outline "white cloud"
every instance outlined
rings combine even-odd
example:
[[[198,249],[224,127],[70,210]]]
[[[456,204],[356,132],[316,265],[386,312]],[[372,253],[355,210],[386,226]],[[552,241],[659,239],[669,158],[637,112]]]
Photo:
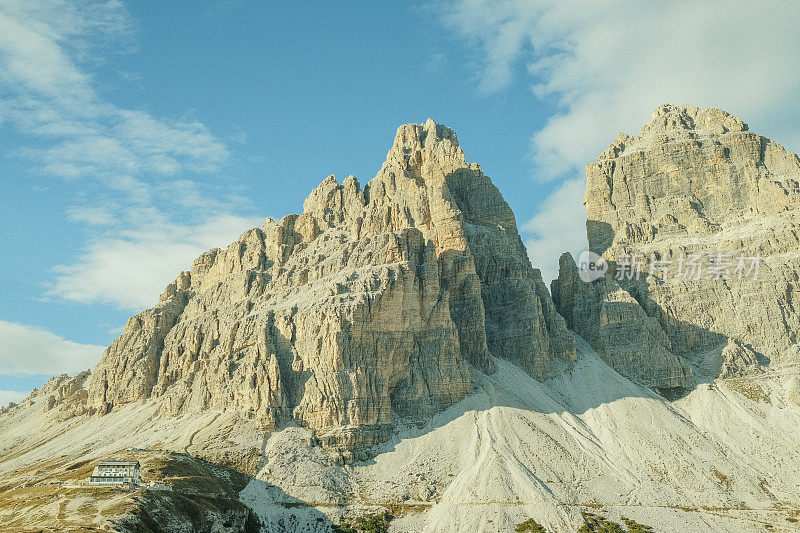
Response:
[[[6,406],[11,402],[18,403],[22,400],[27,397],[29,393],[20,392],[16,391],[10,391],[0,390],[0,407]]]
[[[219,199],[210,197],[205,195],[196,182],[189,180],[174,180],[160,183],[157,187],[157,193],[165,197],[170,198],[173,202],[182,207],[193,210],[205,210],[210,211],[219,205]]]
[[[21,89],[57,99],[84,100],[92,99],[92,95],[88,88],[87,76],[79,71],[58,43],[82,31],[80,19],[70,5],[58,2],[48,2],[55,12],[60,10],[68,24],[61,24],[43,9],[47,4],[33,0],[4,2],[0,14],[0,48],[3,67],[1,77],[8,84],[18,84]]]
[[[581,250],[586,250],[588,246],[585,228],[586,210],[582,203],[585,180],[578,178],[564,181],[545,201],[539,212],[522,226],[523,231],[530,233],[532,237],[525,243],[533,265],[541,269],[543,278],[547,284],[558,276],[558,259],[563,252],[570,251],[577,258]]]
[[[543,0],[457,0],[444,6],[443,18],[448,27],[480,49],[481,62],[478,77],[481,91],[500,90],[512,81],[519,67],[526,64],[533,97],[556,106],[545,126],[531,134],[537,180],[573,179],[615,139],[619,131],[635,135],[657,106],[666,103],[724,108],[750,124],[752,130],[785,144],[789,150],[800,150],[800,107],[793,104],[800,89],[800,3],[780,1],[712,0],[645,2],[564,0],[557,3]],[[539,230],[565,228],[569,236],[584,225],[571,211],[551,208],[574,184],[559,188],[527,226],[542,237],[531,241],[533,259],[553,248],[553,240]],[[562,250],[574,249],[577,240],[568,239]],[[543,216],[552,217],[552,222],[544,223]]]
[[[120,2],[113,0],[105,1],[69,2],[61,0],[8,0],[0,3],[0,83],[5,89],[2,99],[2,115],[25,133],[48,138],[48,147],[32,148],[17,152],[31,158],[47,173],[70,178],[114,174],[151,173],[172,176],[184,170],[203,171],[217,170],[228,157],[228,149],[198,121],[157,118],[144,111],[127,109],[109,103],[95,90],[93,77],[85,71],[84,64],[102,62],[103,58],[95,52],[106,40],[117,45],[132,33],[128,13]]]
[[[134,311],[153,305],[162,289],[199,254],[215,246],[225,246],[248,228],[261,225],[264,219],[233,215],[246,204],[221,175],[212,184],[203,185],[196,174],[219,171],[229,156],[229,149],[195,117],[165,118],[109,102],[92,74],[93,68],[128,47],[135,32],[125,7],[118,0],[1,0],[0,5],[0,119],[36,141],[13,153],[32,162],[37,171],[66,179],[75,198],[65,214],[70,221],[86,225],[91,238],[72,260],[54,268],[55,279],[46,283],[48,295],[85,304],[104,302]]]
[[[558,3],[540,0],[460,0],[448,5],[444,19],[450,27],[482,48],[483,62],[480,78],[483,88],[501,89],[511,81],[516,67],[524,60],[533,79],[535,96],[554,98],[558,105],[557,111],[534,137],[535,156],[546,177],[557,177],[570,170],[580,169],[607,146],[620,130],[635,134],[656,106],[666,103],[722,107],[757,125],[759,130],[794,148],[800,145],[796,124],[800,118],[800,108],[789,105],[800,88],[800,32],[795,31],[800,21],[800,4],[793,2],[750,2],[743,0],[706,0],[629,3],[623,1],[587,3],[580,0],[566,0]]]
[[[0,321],[0,370],[4,375],[27,374],[48,374],[55,375],[63,373],[75,374],[95,366],[100,359],[105,347],[93,345],[81,344],[65,339],[43,328],[5,321]]]
[[[225,247],[247,229],[262,225],[263,219],[223,215],[212,217],[197,225],[176,225],[164,220],[157,209],[145,210],[131,213],[131,226],[137,229],[121,231],[117,236],[101,238],[89,244],[75,264],[54,267],[57,275],[47,294],[68,300],[83,303],[103,302],[133,311],[153,306],[166,285],[175,279],[180,271],[188,269],[194,259],[202,253],[214,247]]]
[[[533,2],[478,0],[461,0],[453,2],[447,6],[444,21],[449,27],[468,39],[475,45],[481,48],[485,57],[477,80],[480,89],[485,92],[491,92],[505,87],[512,80],[514,67],[530,38],[530,29],[542,7],[536,8]]]
[[[114,224],[115,218],[111,206],[72,206],[68,208],[68,218],[72,221],[85,223],[94,226],[108,226]]]

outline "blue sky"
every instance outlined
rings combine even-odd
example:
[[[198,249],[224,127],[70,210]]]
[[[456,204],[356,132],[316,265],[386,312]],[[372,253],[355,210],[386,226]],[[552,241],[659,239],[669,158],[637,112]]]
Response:
[[[668,102],[723,107],[796,152],[799,147],[797,92],[800,86],[798,7],[785,1],[754,6],[744,2],[642,2],[633,8],[620,1],[589,6],[575,2],[465,1],[396,3],[354,2],[343,4],[220,1],[126,2],[120,1],[0,0],[0,218],[3,259],[0,263],[0,404],[20,398],[51,375],[91,367],[131,315],[154,304],[160,290],[205,249],[226,245],[247,228],[301,209],[303,199],[328,173],[368,181],[379,169],[399,124],[433,119],[454,128],[469,160],[480,163],[514,209],[534,263],[551,278],[560,251],[580,249],[583,243],[582,168],[622,131],[635,134],[657,105]]]

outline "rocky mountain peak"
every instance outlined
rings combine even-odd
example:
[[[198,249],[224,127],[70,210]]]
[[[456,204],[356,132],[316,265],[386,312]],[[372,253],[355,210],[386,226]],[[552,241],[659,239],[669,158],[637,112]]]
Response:
[[[796,339],[800,337],[800,296],[797,273],[800,269],[800,159],[777,143],[750,131],[740,119],[719,109],[664,105],[656,109],[650,122],[634,138],[623,134],[594,162],[586,166],[587,235],[590,249],[603,256],[610,266],[605,277],[588,284],[578,279],[572,258],[562,258],[561,273],[553,288],[555,302],[568,321],[613,367],[628,377],[655,387],[693,386],[695,375],[711,379],[743,371],[740,367],[770,360],[778,362],[797,358]],[[687,275],[686,262],[691,261],[694,269]]]
[[[133,401],[156,402],[164,417],[212,409],[233,411],[262,431],[292,422],[317,432],[323,444],[351,451],[383,439],[386,429],[400,419],[424,420],[470,393],[472,372],[493,373],[497,357],[512,361],[540,380],[568,370],[576,356],[575,342],[526,253],[511,210],[496,187],[475,163],[467,163],[453,131],[430,120],[425,123],[401,126],[380,172],[363,187],[352,175],[341,182],[328,175],[304,202],[303,211],[247,231],[229,247],[204,253],[165,290],[156,306],[130,319],[123,334],[108,348],[88,383],[88,398],[70,412],[91,412],[103,415]]]
[[[648,241],[666,233],[708,234],[717,232],[724,224],[738,221],[743,218],[780,216],[800,204],[800,160],[777,143],[750,131],[740,119],[719,109],[664,105],[655,110],[653,120],[643,127],[639,136],[633,137],[621,134],[596,161],[587,165],[587,186],[585,200],[590,226],[588,234],[591,248],[602,252],[608,248],[612,228],[621,227],[612,237],[616,239]]]
[[[729,133],[748,132],[748,126],[740,119],[723,110],[715,108],[702,108],[690,105],[675,106],[670,104],[665,104],[658,107],[653,111],[652,120],[643,126],[638,136],[632,137],[621,132],[613,144],[597,158],[598,162],[638,151],[645,150],[656,145],[683,141],[707,139]]]
[[[609,269],[591,282],[570,254],[563,254],[551,298],[526,253],[507,202],[477,164],[467,162],[453,132],[431,121],[401,127],[381,171],[367,183],[328,176],[309,194],[301,211],[248,230],[226,248],[207,251],[167,286],[155,306],[132,317],[94,371],[54,378],[18,405],[0,409],[0,522],[3,530],[330,531],[337,524],[387,524],[394,531],[510,531],[540,524],[550,532],[592,529],[694,531],[789,530],[798,514],[800,390],[800,168],[797,157],[718,110],[662,105],[637,137],[621,136],[604,156],[587,166],[588,241]],[[136,491],[75,489],[101,459],[137,459],[145,485]],[[739,256],[761,259],[759,273],[737,274]]]
[[[406,124],[399,127],[392,146],[387,155],[384,169],[402,169],[408,171],[417,179],[423,178],[441,182],[446,175],[460,168],[469,168],[473,170],[479,170],[479,165],[467,163],[464,153],[459,144],[454,131],[429,119],[423,124]]]
[[[730,132],[747,131],[749,127],[742,120],[721,109],[715,108],[702,108],[690,105],[675,106],[670,104],[665,104],[660,106],[653,111],[652,120],[642,128],[641,135],[659,133],[672,133],[684,131],[690,131],[700,135],[719,135]]]
[[[429,117],[424,124],[409,123],[398,127],[391,151],[399,154],[425,150],[429,152],[436,152],[440,149],[460,154],[460,160],[464,159],[463,152],[460,148],[456,133],[446,126],[437,123]]]

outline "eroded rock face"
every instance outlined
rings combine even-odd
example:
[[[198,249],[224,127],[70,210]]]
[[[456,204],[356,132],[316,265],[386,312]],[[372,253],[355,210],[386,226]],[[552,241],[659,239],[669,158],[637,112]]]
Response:
[[[659,107],[637,138],[622,134],[596,161],[586,166],[587,234],[591,250],[604,256],[611,266],[605,280],[583,287],[570,283],[574,276],[568,267],[556,283],[564,286],[555,302],[579,332],[605,327],[586,308],[596,309],[623,289],[642,312],[657,322],[667,339],[653,334],[652,321],[631,321],[624,338],[659,339],[655,344],[692,361],[713,356],[718,362],[714,377],[746,372],[743,366],[755,367],[758,357],[780,362],[790,357],[800,332],[798,273],[800,269],[800,160],[775,142],[748,131],[747,124],[721,110],[667,105]],[[683,365],[679,358],[661,358],[664,374],[674,375]],[[628,279],[635,258],[644,266],[640,279]],[[697,269],[687,263],[693,257],[701,266]],[[630,371],[623,365],[614,367],[625,374]],[[575,306],[570,299],[591,303]],[[592,344],[602,350],[602,338]],[[649,271],[655,259],[656,269]]]
[[[750,374],[763,372],[757,354],[747,346],[743,346],[730,338],[727,345],[721,351],[720,378],[735,377],[742,377]]]
[[[649,316],[636,300],[610,276],[588,283],[580,279],[575,261],[569,253],[564,253],[560,259],[559,278],[552,283],[553,298],[567,322],[568,326],[590,343],[606,362],[619,373],[641,384],[657,390],[681,389],[694,386],[695,379],[690,365],[682,358],[673,353],[670,341],[656,318]]]
[[[511,359],[540,380],[561,372],[575,357],[574,341],[548,294],[538,271],[532,268],[518,234],[513,214],[492,182],[476,164],[467,163],[453,131],[429,121],[401,126],[381,171],[362,189],[353,176],[339,183],[330,175],[308,196],[301,215],[290,215],[248,231],[225,250],[214,249],[202,255],[164,291],[157,306],[130,318],[122,335],[107,349],[89,384],[88,407],[102,414],[124,403],[162,397],[168,415],[210,409],[238,409],[265,430],[290,419],[322,432],[344,427],[372,428],[375,433],[400,417],[424,418],[464,397],[471,390],[470,369],[493,372],[490,354]],[[364,445],[365,432],[335,432],[330,439],[349,447]]]

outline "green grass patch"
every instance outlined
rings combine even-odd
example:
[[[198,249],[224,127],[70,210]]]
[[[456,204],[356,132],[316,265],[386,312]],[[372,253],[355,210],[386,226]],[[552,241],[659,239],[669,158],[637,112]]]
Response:
[[[332,526],[333,533],[388,533],[391,521],[394,517],[387,512],[371,514],[358,517],[350,523],[346,521],[340,524]]]
[[[529,518],[515,526],[515,533],[546,533],[547,531],[544,526],[543,526],[531,518]]]
[[[580,533],[588,533],[592,532],[605,533],[653,533],[653,528],[649,526],[641,524],[633,520],[623,516],[621,519],[625,525],[620,524],[607,519],[606,517],[589,512],[583,510],[582,515],[584,523],[578,531]]]

